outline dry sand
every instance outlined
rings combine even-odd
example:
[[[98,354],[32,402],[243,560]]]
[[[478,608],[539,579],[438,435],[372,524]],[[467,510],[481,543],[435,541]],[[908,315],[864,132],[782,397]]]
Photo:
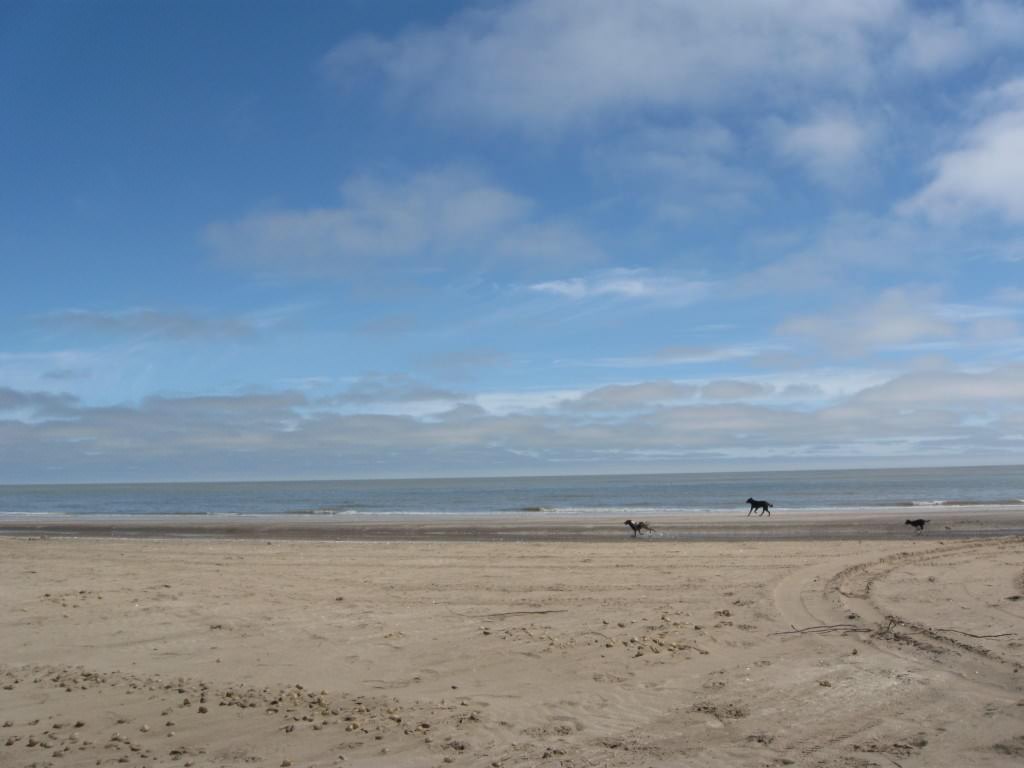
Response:
[[[1020,766],[1024,756],[1024,537],[951,538],[940,523],[922,537],[893,525],[889,540],[843,537],[815,540],[690,541],[669,537],[637,539],[601,520],[580,540],[467,541],[421,529],[419,539],[383,541],[350,532],[339,541],[280,539],[4,537],[0,545],[0,767],[24,766],[784,766]]]

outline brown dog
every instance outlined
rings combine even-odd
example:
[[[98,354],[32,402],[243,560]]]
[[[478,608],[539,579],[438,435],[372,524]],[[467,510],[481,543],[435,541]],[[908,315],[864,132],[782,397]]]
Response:
[[[638,533],[644,530],[654,533],[654,529],[647,523],[643,521],[639,521],[635,522],[630,519],[628,519],[623,523],[632,529],[634,537],[637,537]]]

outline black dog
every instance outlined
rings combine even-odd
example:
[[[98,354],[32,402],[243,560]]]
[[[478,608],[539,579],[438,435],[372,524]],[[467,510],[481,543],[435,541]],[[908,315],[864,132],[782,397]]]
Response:
[[[913,520],[907,519],[905,522],[906,525],[909,525],[916,529],[918,533],[922,533],[924,529],[925,525],[929,520],[919,518]]]
[[[763,516],[766,512],[770,516],[770,509],[773,505],[766,501],[762,500],[757,500],[751,497],[746,500],[746,503],[750,504],[750,510],[748,513],[748,517],[756,510],[761,509],[759,516]]]
[[[653,533],[654,529],[647,523],[643,521],[639,521],[635,522],[630,519],[628,519],[623,523],[632,529],[634,538],[638,535],[639,532],[646,530]]]

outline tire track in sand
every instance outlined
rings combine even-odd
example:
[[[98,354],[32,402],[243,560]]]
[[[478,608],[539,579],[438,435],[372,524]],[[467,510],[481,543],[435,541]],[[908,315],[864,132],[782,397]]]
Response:
[[[853,633],[832,632],[826,636],[795,635],[785,639],[800,642],[813,649],[827,642],[833,650],[838,642],[847,645],[850,655],[836,674],[844,678],[845,688],[815,700],[789,730],[788,749],[827,765],[830,757],[840,760],[837,750],[875,750],[880,742],[907,748],[906,742],[928,744],[923,731],[908,739],[905,735],[911,725],[944,716],[944,697],[935,697],[934,676],[954,675],[984,698],[1006,702],[1020,694],[1020,663],[1008,653],[997,651],[966,635],[950,636],[899,614],[877,597],[878,588],[898,570],[911,565],[941,566],[959,559],[993,558],[996,554],[1022,554],[1023,541],[1016,539],[940,544],[922,551],[899,550],[866,560],[862,552],[800,569],[782,579],[774,591],[775,605],[786,622],[795,628],[847,624],[863,630]],[[875,651],[870,672],[863,650]],[[908,673],[887,668],[896,659]],[[933,683],[922,682],[930,676]]]

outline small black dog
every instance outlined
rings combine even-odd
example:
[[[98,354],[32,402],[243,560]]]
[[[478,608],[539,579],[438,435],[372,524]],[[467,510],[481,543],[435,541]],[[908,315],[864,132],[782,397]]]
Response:
[[[924,529],[926,523],[930,522],[929,520],[925,519],[918,518],[913,520],[907,519],[905,522],[906,525],[909,525],[916,529],[918,533],[922,533]]]
[[[644,530],[654,533],[654,529],[647,523],[643,521],[639,521],[635,522],[630,519],[628,519],[623,523],[632,529],[634,537],[637,537],[638,533]]]
[[[756,510],[761,509],[759,516],[763,516],[766,512],[770,516],[770,509],[773,505],[766,501],[762,500],[757,500],[751,497],[746,500],[746,503],[750,504],[750,510],[748,513],[748,517]]]

